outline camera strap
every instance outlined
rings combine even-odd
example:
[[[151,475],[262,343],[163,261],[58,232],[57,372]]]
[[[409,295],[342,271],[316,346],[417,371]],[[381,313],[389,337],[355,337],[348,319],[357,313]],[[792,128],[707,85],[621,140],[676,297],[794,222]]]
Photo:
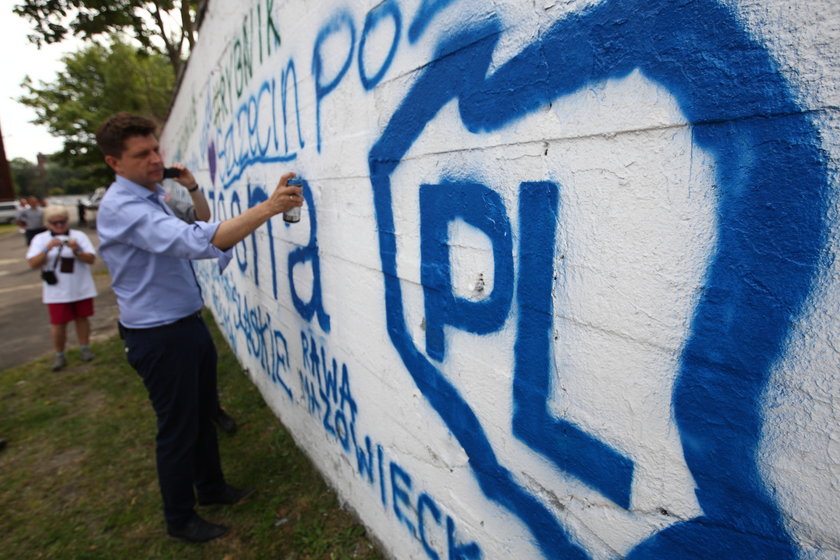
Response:
[[[58,247],[58,249],[57,254],[53,262],[53,266],[50,270],[54,272],[56,271],[58,264],[59,260],[60,260],[63,247],[63,244]]]

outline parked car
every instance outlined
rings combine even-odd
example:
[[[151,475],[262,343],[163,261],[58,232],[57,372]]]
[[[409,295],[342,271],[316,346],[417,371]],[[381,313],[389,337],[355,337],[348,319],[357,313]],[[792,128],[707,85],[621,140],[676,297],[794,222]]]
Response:
[[[106,192],[106,187],[99,187],[89,196],[87,200],[83,202],[84,206],[88,209],[93,210],[97,210],[100,203]]]
[[[0,202],[0,223],[5,224],[14,223],[16,217],[21,208],[20,202],[14,201],[7,201],[5,202]]]

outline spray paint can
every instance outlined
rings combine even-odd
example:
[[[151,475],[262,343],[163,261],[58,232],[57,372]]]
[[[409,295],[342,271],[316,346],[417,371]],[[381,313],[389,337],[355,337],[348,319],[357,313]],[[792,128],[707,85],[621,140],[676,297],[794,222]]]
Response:
[[[284,212],[283,217],[284,221],[288,223],[296,223],[300,221],[301,213],[301,207],[294,207]],[[299,177],[295,177],[287,180],[287,185],[296,186],[302,185],[302,181]]]

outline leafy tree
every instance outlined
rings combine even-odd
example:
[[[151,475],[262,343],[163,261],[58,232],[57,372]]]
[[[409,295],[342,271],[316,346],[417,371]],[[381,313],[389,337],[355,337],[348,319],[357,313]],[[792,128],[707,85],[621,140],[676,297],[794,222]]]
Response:
[[[64,164],[62,159],[57,157],[49,156],[47,161],[45,183],[48,189],[48,194],[85,194],[91,192],[102,183],[91,184],[88,179],[86,170],[73,168]]]
[[[15,190],[18,196],[27,196],[34,195],[42,198],[46,193],[36,165],[25,158],[18,157],[9,161],[9,165]]]
[[[46,156],[43,171],[35,164],[24,158],[15,158],[9,162],[10,169],[17,196],[36,196],[42,199],[49,195],[60,194],[86,194],[95,189],[84,177],[86,171],[68,167],[52,156]]]
[[[111,182],[113,174],[105,165],[95,142],[95,129],[109,116],[120,111],[127,111],[147,117],[161,125],[165,122],[175,82],[173,70],[164,56],[156,53],[148,54],[131,46],[112,35],[112,44],[108,46],[93,44],[61,58],[65,68],[57,74],[55,81],[36,85],[27,77],[22,84],[27,93],[17,101],[34,108],[37,116],[34,123],[46,125],[52,135],[64,139],[63,150],[51,156],[50,161],[79,172],[68,179],[70,192],[84,192]]]
[[[179,73],[185,57],[193,47],[196,39],[196,20],[198,0],[24,0],[13,8],[15,13],[28,19],[35,27],[30,39],[38,45],[61,42],[69,33],[87,40],[119,32],[128,32],[147,50],[153,50],[165,55],[168,59],[175,75]]]

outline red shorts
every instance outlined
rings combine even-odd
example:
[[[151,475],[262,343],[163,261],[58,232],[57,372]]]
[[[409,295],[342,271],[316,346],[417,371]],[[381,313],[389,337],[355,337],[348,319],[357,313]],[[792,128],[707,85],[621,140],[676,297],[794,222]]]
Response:
[[[50,324],[65,324],[77,318],[93,316],[94,311],[93,298],[86,299],[73,302],[57,303],[51,303],[47,304],[50,317]]]

